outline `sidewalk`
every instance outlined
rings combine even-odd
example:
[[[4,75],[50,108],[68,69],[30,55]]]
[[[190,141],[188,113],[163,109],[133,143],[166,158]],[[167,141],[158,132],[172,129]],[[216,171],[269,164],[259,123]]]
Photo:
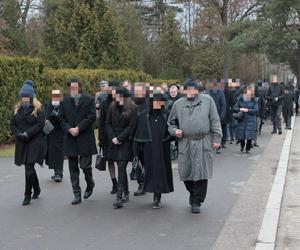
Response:
[[[300,139],[300,120],[298,117],[295,123],[289,162],[285,188],[283,198],[280,217],[278,230],[277,232],[276,249],[281,250],[295,250],[300,249]]]

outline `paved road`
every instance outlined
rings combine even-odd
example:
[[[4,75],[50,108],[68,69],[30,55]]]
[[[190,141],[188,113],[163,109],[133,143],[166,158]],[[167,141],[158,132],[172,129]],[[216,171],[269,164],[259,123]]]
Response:
[[[232,209],[239,197],[240,192],[256,167],[262,153],[269,144],[271,137],[269,133],[269,125],[259,140],[261,147],[256,149],[249,155],[241,154],[237,145],[228,145],[221,155],[215,157],[214,179],[209,182],[209,186],[207,199],[199,215],[191,214],[188,204],[188,196],[183,184],[179,181],[177,167],[174,163],[174,176],[175,192],[162,197],[162,203],[163,207],[160,211],[151,209],[152,198],[151,194],[140,197],[130,197],[131,201],[121,210],[115,210],[111,207],[115,197],[109,194],[111,186],[108,173],[94,170],[96,185],[94,194],[90,199],[77,206],[69,205],[72,198],[71,187],[67,170],[63,182],[58,184],[50,180],[50,171],[46,168],[37,167],[42,190],[41,196],[38,200],[34,200],[30,206],[25,207],[21,206],[24,189],[24,169],[13,166],[13,159],[7,158],[0,158],[0,249],[40,250],[45,249],[107,249],[111,250],[120,249],[141,249],[145,250],[160,249],[172,250],[195,249],[211,249]],[[130,187],[132,194],[138,185],[134,182],[130,182]]]

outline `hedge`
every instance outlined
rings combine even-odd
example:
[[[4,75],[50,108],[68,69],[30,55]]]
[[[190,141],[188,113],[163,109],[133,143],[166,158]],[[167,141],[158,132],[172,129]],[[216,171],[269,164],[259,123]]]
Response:
[[[58,88],[65,91],[66,89],[66,82],[72,77],[77,77],[81,80],[83,90],[88,93],[94,95],[98,89],[98,83],[102,80],[111,80],[115,79],[122,80],[128,79],[133,82],[142,81],[157,84],[165,83],[170,84],[177,81],[175,80],[170,80],[154,79],[149,75],[141,71],[127,70],[111,70],[97,69],[93,70],[89,69],[59,69],[57,70],[44,68],[43,61],[36,59],[21,57],[0,57],[0,118],[0,144],[5,143],[11,138],[9,123],[11,116],[13,112],[13,108],[18,98],[18,92],[24,80],[29,79],[34,81],[34,86],[37,96],[43,103],[50,99],[51,89]]]
[[[3,57],[0,57],[0,104],[1,102],[0,111],[0,144],[7,141],[10,137],[10,130],[9,123],[11,116],[13,112],[14,106],[18,97],[18,92],[24,80],[29,79],[33,80],[35,83],[35,88],[38,96],[44,99],[44,94],[42,82],[43,65],[41,61],[36,59]]]

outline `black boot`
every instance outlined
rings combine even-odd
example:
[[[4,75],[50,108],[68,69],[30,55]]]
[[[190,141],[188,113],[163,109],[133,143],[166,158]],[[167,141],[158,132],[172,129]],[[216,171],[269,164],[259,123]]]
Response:
[[[38,199],[39,196],[41,192],[41,191],[40,187],[39,189],[35,190],[34,191],[33,196],[32,194],[32,199]]]
[[[124,184],[124,190],[123,201],[124,203],[129,202],[129,194],[128,179],[126,175],[126,180]]]
[[[122,198],[123,192],[122,190],[118,190],[116,197],[116,199],[114,203],[113,204],[114,208],[117,209],[122,208],[123,206],[123,200]]]
[[[191,208],[191,212],[194,213],[200,213],[200,204],[199,204],[195,202],[194,201]]]
[[[38,176],[37,178],[36,171],[34,177],[33,188],[34,192],[32,196],[32,199],[37,199],[39,196],[41,192],[41,187],[40,189],[39,183]]]
[[[25,196],[22,204],[24,206],[29,205],[31,201],[31,196]]]
[[[161,207],[161,194],[159,193],[154,193],[153,200],[154,200],[153,205],[153,209],[160,209]]]
[[[80,203],[81,203],[81,194],[75,194],[74,198],[71,203],[72,205],[76,205]]]
[[[84,169],[83,171],[85,175],[85,179],[87,184],[87,187],[84,194],[84,199],[86,199],[90,197],[92,195],[95,184],[93,179],[92,172],[92,168],[87,168],[89,169]]]
[[[118,182],[117,184],[117,179],[115,178],[110,179],[112,180],[112,185],[113,183],[112,189],[110,193],[112,194],[116,194],[118,189],[117,188]]]
[[[139,183],[139,187],[138,187],[137,191],[134,192],[134,196],[140,196],[145,194],[144,189],[144,183]]]
[[[62,171],[60,170],[55,170],[55,174],[53,179],[54,179],[55,182],[61,182],[63,177]]]

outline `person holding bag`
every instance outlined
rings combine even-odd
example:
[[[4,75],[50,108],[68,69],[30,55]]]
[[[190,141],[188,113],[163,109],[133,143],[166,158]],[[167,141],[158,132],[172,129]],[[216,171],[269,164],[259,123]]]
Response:
[[[47,152],[46,163],[49,167],[49,169],[54,169],[54,174],[51,178],[56,182],[61,182],[63,177],[63,166],[64,162],[63,147],[63,141],[64,133],[60,123],[59,114],[61,107],[61,94],[60,90],[52,90],[52,100],[48,104],[46,110],[46,119],[50,121],[54,128],[47,136]]]
[[[28,80],[26,80],[19,92],[20,101],[16,104],[14,113],[11,119],[11,130],[16,139],[15,154],[15,164],[18,166],[25,165],[25,191],[23,205],[29,205],[32,199],[36,199],[39,197],[41,190],[36,172],[34,166],[37,163],[42,165],[45,157],[46,147],[46,138],[43,133],[43,129],[45,122],[45,116],[43,106],[36,98],[34,90],[32,86],[33,82]],[[31,194],[33,189],[33,195]]]
[[[116,161],[118,166],[118,189],[115,202],[114,201],[113,206],[117,209],[123,207],[123,202],[129,201],[128,179],[126,170],[128,162],[132,161],[133,157],[132,150],[132,142],[130,138],[135,127],[136,121],[136,106],[132,101],[130,97],[130,92],[123,87],[118,87],[116,90],[116,96],[115,100],[111,104],[108,113],[105,126],[109,144],[108,143],[107,154],[104,156],[110,161]]]

